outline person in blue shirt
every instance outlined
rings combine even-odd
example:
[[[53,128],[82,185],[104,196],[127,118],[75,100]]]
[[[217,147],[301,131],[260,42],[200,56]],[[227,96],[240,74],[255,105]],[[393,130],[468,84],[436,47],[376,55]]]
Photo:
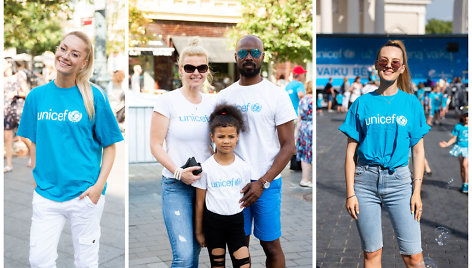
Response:
[[[452,132],[452,138],[448,141],[441,141],[439,144],[440,147],[445,148],[453,144],[454,144],[453,148],[448,152],[453,156],[458,158],[460,166],[461,176],[463,182],[462,189],[461,189],[463,193],[468,193],[468,107],[462,107],[462,115],[460,119],[460,123],[456,124]]]
[[[342,107],[343,100],[343,96],[342,92],[338,92],[336,96],[337,106],[337,112],[339,113],[343,112]]]
[[[429,94],[429,105],[430,111],[428,119],[428,125],[432,126],[434,124],[439,124],[440,116],[440,110],[442,102],[443,97],[441,91],[440,93],[440,88],[439,84],[435,84],[433,87],[433,91]]]
[[[30,234],[30,253],[29,260],[32,267],[56,267],[57,247],[66,220],[70,220],[72,237],[75,251],[75,267],[98,267],[98,257],[100,233],[100,219],[104,208],[106,181],[115,159],[115,143],[124,140],[105,94],[102,90],[91,84],[89,80],[93,72],[93,48],[90,39],[83,32],[72,32],[67,34],[56,49],[55,56],[56,79],[45,85],[33,89],[27,97],[18,131],[18,135],[31,140],[33,174],[34,178],[33,213]]]
[[[390,40],[379,50],[375,64],[380,80],[379,89],[357,98],[347,113],[345,121],[339,128],[348,137],[345,162],[346,190],[346,207],[348,212],[356,221],[360,236],[364,253],[364,267],[381,267],[382,242],[381,209],[383,206],[389,213],[403,260],[407,267],[414,267],[423,261],[421,242],[420,219],[422,214],[421,187],[424,169],[424,152],[423,137],[430,129],[426,122],[421,104],[410,90],[410,78],[405,47],[400,40]],[[410,147],[413,154],[413,184],[408,164]]]
[[[288,83],[285,88],[286,91],[289,95],[293,106],[298,116],[298,108],[300,100],[303,98],[306,93],[305,91],[305,87],[303,81],[305,78],[305,74],[307,71],[301,66],[298,65],[294,67],[293,72],[293,80]]]

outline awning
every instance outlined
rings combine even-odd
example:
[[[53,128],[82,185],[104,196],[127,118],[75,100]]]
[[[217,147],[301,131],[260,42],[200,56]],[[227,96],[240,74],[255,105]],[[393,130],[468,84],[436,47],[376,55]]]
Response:
[[[200,37],[200,46],[206,49],[209,54],[209,61],[212,63],[231,63],[235,62],[234,55],[234,48],[231,47],[230,40],[226,38],[214,37]],[[196,37],[192,36],[172,36],[171,39],[173,43],[179,54],[180,54],[183,49],[188,46],[192,39]]]

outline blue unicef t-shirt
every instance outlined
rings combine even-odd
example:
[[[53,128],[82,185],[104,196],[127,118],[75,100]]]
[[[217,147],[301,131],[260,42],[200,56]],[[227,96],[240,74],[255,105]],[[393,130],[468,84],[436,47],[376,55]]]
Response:
[[[460,147],[468,147],[468,126],[464,126],[463,124],[459,123],[454,128],[452,132],[452,135],[457,137],[456,142],[456,144]]]
[[[409,149],[415,145],[429,130],[430,128],[426,123],[422,105],[414,95],[399,90],[394,96],[383,96],[378,94],[374,91],[359,97],[352,105],[347,113],[345,121],[338,129],[359,143],[357,150],[360,163],[371,165],[377,165],[394,170],[394,168],[408,165]]]
[[[341,105],[343,101],[343,95],[341,94],[337,94],[336,98],[337,102],[337,104]]]
[[[295,80],[293,80],[287,84],[285,88],[286,92],[288,93],[293,106],[298,116],[298,108],[300,100],[298,96],[298,92],[302,92],[305,93],[304,85],[302,82]]]
[[[417,91],[417,95],[419,100],[424,101],[425,97],[425,90],[423,89],[418,89]]]
[[[120,130],[105,94],[99,89],[93,86],[95,115],[94,120],[90,121],[84,105],[82,97],[77,86],[69,88],[59,88],[52,82],[34,89],[27,96],[17,135],[30,139],[36,146],[36,165],[33,171],[33,175],[37,184],[35,191],[42,196],[48,199],[60,202],[70,200],[78,196],[91,186],[96,183],[101,168],[102,148],[123,140]],[[105,194],[105,187],[102,194]]]
[[[434,110],[440,107],[442,102],[442,93],[431,92],[430,95],[429,100],[430,98],[430,104],[433,110]]]

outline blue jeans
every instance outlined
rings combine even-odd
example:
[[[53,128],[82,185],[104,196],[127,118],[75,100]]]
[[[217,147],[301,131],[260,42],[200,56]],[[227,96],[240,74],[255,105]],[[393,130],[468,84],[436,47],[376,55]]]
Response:
[[[411,214],[411,208],[410,204],[412,192],[411,175],[408,167],[397,167],[393,173],[388,170],[378,166],[361,165],[356,167],[354,187],[359,204],[359,211],[358,220],[356,221],[362,243],[362,247],[365,252],[374,252],[383,247],[381,219],[381,207],[383,206],[388,212],[392,223],[399,247],[401,255],[412,255],[422,253],[421,242],[421,238],[420,223],[414,219],[414,214]]]
[[[172,250],[173,258],[171,267],[198,267],[199,256],[201,248],[195,238],[193,222],[193,217],[195,194],[195,188],[182,182],[172,178],[167,178],[163,176],[161,181],[162,191],[162,212]]]

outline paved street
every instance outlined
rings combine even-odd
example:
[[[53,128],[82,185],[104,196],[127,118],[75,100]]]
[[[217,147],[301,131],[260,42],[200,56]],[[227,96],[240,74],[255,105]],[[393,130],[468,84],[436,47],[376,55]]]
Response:
[[[130,175],[129,222],[129,251],[130,267],[147,268],[170,267],[172,256],[170,246],[161,212],[161,193],[160,178],[162,167],[158,164],[145,164],[141,165],[130,165],[129,171]],[[301,172],[292,171],[287,168],[283,171],[282,224],[282,233],[281,242],[286,258],[287,267],[301,267],[312,268],[312,190],[297,186],[301,178]],[[265,267],[265,256],[259,242],[255,237],[251,237],[250,250],[252,261],[252,268]],[[209,267],[209,259],[207,250],[203,249],[200,255],[200,267]],[[226,266],[231,268],[231,262],[227,253]]]
[[[432,171],[432,177],[425,176],[422,187],[423,215],[421,219],[422,235],[422,244],[424,256],[432,259],[438,268],[453,267],[467,267],[468,251],[468,239],[467,195],[463,194],[458,190],[462,186],[458,161],[448,154],[450,147],[445,149],[439,147],[437,142],[449,139],[451,130],[458,121],[452,118],[447,118],[441,126],[435,126],[425,137],[425,149]],[[344,120],[345,114],[329,113],[324,112],[323,116],[317,116],[316,126],[317,136],[317,160],[316,225],[316,267],[362,267],[363,263],[360,240],[355,222],[346,212],[345,201],[344,159],[347,139],[344,134],[337,130]],[[386,267],[404,267],[387,213],[383,210],[382,215],[384,244],[382,264]],[[440,246],[435,240],[435,229],[440,226],[448,228],[450,232],[446,245]]]
[[[31,168],[26,167],[28,158],[13,158],[14,171],[4,175],[4,267],[15,268],[30,267],[28,259],[29,249],[29,238],[32,210],[31,204],[33,191],[33,178]],[[119,142],[117,146],[117,156],[108,180],[105,206],[101,222],[102,236],[101,234],[99,262],[101,267],[116,268],[125,267],[125,185],[126,181],[125,146],[124,142]],[[74,255],[70,229],[70,222],[66,222],[58,248],[57,267],[73,267]]]

